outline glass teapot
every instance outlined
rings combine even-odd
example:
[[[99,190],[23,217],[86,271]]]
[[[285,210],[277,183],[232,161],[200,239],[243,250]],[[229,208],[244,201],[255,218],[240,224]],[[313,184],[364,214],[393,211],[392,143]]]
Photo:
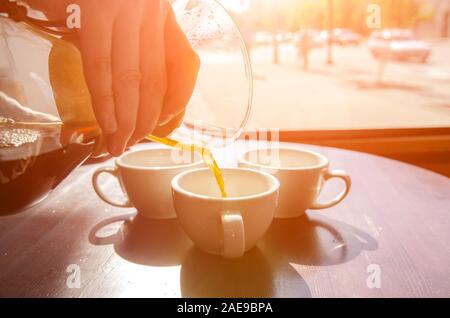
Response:
[[[0,216],[15,213],[42,200],[77,167],[90,157],[105,155],[103,138],[92,109],[90,96],[83,75],[80,53],[72,40],[77,34],[57,22],[47,21],[37,13],[9,1],[1,1],[0,6]],[[186,143],[193,143],[212,148],[225,146],[237,139],[249,118],[252,102],[252,75],[250,62],[241,34],[230,16],[220,4],[213,0],[176,0],[171,2],[180,25],[200,59],[201,65],[194,91],[185,111],[170,122],[156,128],[150,139],[157,140],[168,136],[172,139]]]

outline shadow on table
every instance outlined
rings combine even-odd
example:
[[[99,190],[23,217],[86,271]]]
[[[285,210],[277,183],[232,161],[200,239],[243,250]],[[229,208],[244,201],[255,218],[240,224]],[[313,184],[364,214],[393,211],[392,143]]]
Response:
[[[264,237],[258,245],[268,257],[270,261],[275,263],[284,262],[294,263],[303,265],[322,266],[342,264],[350,261],[355,258],[364,250],[375,250],[379,247],[377,241],[371,236],[365,232],[345,223],[334,220],[319,214],[315,214],[311,216],[305,215],[296,219],[279,219],[274,221]]]
[[[194,298],[199,297],[230,298],[245,298],[272,297],[276,296],[281,292],[277,290],[275,278],[273,274],[274,270],[269,263],[260,249],[254,248],[248,252],[243,257],[236,259],[225,259],[219,256],[207,254],[194,247],[190,251],[187,255],[182,265],[180,282],[182,297]],[[289,284],[296,292],[296,297],[312,297],[309,288],[304,280],[293,270]]]
[[[221,257],[205,253],[194,247],[192,243],[182,230],[177,220],[153,220],[142,217],[133,212],[103,220],[92,228],[89,235],[90,243],[98,246],[113,245],[116,253],[121,257],[133,263],[151,266],[172,266],[182,264],[180,283],[183,297],[270,297],[278,294],[274,288],[273,269],[261,251],[256,247],[238,259],[225,259]],[[293,269],[289,269],[289,273],[283,273],[283,279],[289,276],[289,285],[295,285],[296,297],[311,297],[310,291],[304,280]]]
[[[97,224],[91,231],[89,237],[90,242],[95,245],[113,245],[116,253],[127,261],[150,266],[165,266],[182,265],[180,282],[182,297],[311,297],[310,288],[302,276],[292,265],[319,266],[336,265],[350,261],[355,258],[364,250],[376,250],[378,246],[377,241],[368,234],[347,224],[316,214],[295,219],[275,220],[256,248],[252,249],[239,259],[227,259],[205,253],[196,248],[182,230],[177,220],[153,220],[132,213],[107,219]],[[102,231],[117,222],[124,222],[110,236],[98,236]]]
[[[131,262],[144,265],[155,266],[175,266],[181,264],[185,254],[192,247],[192,243],[189,238],[185,235],[177,220],[156,220],[148,219],[134,213],[109,218],[99,223],[90,231],[89,238],[90,243],[94,245],[113,245],[116,253],[121,257]],[[111,235],[107,236],[101,236],[98,234],[117,222],[123,222],[117,230]]]

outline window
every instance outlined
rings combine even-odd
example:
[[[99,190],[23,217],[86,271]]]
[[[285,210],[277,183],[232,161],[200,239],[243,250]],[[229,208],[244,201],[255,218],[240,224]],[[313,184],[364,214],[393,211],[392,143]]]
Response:
[[[445,13],[449,8],[447,1],[422,1],[410,0],[388,1],[342,0],[320,1],[293,1],[289,0],[273,1],[237,1],[226,1],[230,9],[234,10],[250,51],[254,70],[255,108],[249,123],[249,127],[276,127],[286,130],[445,127],[450,127],[450,40],[442,37]],[[380,7],[379,28],[374,30],[367,25],[372,13],[367,9],[371,3]],[[333,29],[331,36],[327,35],[329,29]]]
[[[306,0],[302,1],[284,0],[237,0],[227,2],[241,28],[251,55],[254,77],[255,106],[248,127],[280,127],[282,139],[317,143],[377,153],[428,167],[435,165],[448,167],[450,127],[450,55],[449,20],[450,2],[434,0],[399,0],[394,1],[372,0]],[[386,138],[394,142],[392,147],[386,146]]]

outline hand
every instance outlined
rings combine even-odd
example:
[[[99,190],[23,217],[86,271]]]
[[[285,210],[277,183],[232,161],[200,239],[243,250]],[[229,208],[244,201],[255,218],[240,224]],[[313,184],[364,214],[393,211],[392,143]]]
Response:
[[[193,91],[199,67],[199,60],[176,21],[170,4],[165,0],[78,0],[82,14],[81,27],[79,31],[80,45],[86,82],[90,91],[95,115],[103,131],[107,136],[108,151],[115,156],[120,155],[126,147],[134,144],[152,132],[158,125],[166,123],[183,111]]]

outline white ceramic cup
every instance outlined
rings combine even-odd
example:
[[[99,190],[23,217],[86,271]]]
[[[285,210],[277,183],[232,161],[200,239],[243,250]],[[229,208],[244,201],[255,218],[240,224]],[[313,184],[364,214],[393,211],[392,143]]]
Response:
[[[338,204],[346,197],[350,190],[351,186],[351,180],[348,174],[341,170],[329,170],[329,160],[324,156],[315,152],[304,150],[281,148],[269,148],[248,151],[241,155],[238,160],[239,167],[265,171],[277,177],[280,182],[280,195],[279,204],[275,214],[275,218],[291,218],[298,217],[304,214],[307,209],[311,209],[316,210],[329,208]],[[345,183],[345,189],[333,199],[328,202],[323,203],[319,203],[317,199],[323,188],[326,181],[333,178],[341,178]]]
[[[185,172],[175,177],[172,181],[173,197],[175,209],[180,223],[185,232],[189,236],[199,249],[212,254],[221,255],[228,258],[239,257],[254,246],[267,230],[272,222],[278,199],[279,180],[269,174],[248,169],[236,169],[223,169],[222,172],[226,186],[227,198],[222,198],[214,177],[211,171],[207,169],[199,169]]]
[[[96,170],[93,175],[92,180],[94,189],[99,197],[107,203],[113,206],[127,208],[135,207],[142,216],[155,219],[169,219],[176,218],[176,214],[173,206],[171,190],[171,181],[173,177],[182,172],[190,169],[203,167],[204,165],[200,155],[187,152],[163,148],[165,149],[150,149],[142,150],[126,153],[117,159],[114,167],[103,167]],[[111,174],[118,179],[126,199],[122,202],[109,197],[102,189],[99,183],[99,176],[104,173]]]

